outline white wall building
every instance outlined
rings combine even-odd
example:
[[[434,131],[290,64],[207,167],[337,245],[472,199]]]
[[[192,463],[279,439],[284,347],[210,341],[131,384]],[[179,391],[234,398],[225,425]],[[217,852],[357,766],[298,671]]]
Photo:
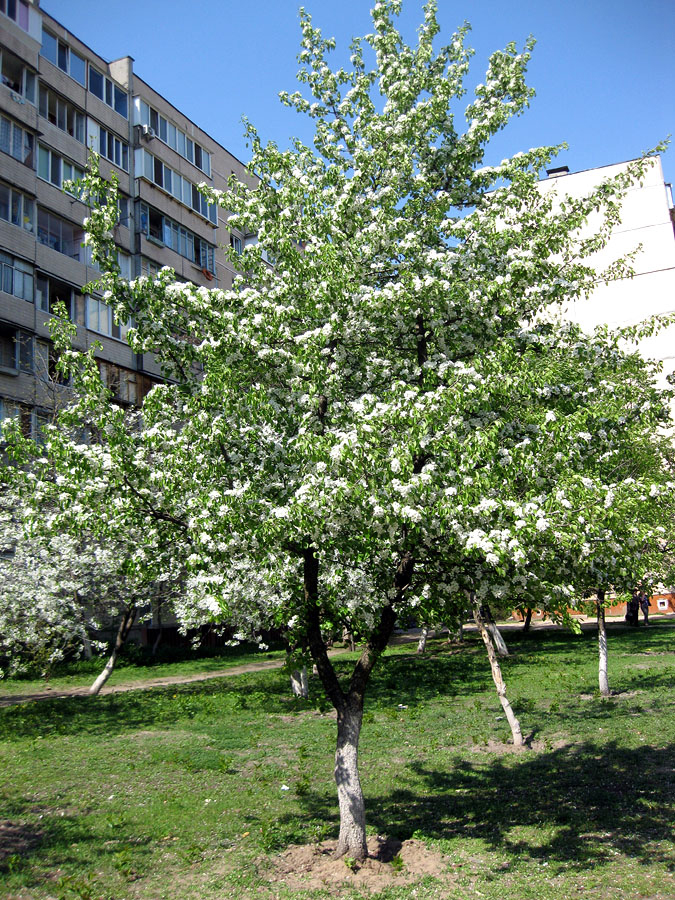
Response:
[[[665,183],[660,157],[656,156],[649,163],[644,180],[630,189],[623,203],[620,224],[614,231],[608,247],[589,261],[599,271],[605,269],[611,262],[642,246],[632,265],[634,274],[632,278],[600,284],[588,299],[570,302],[563,310],[565,315],[589,331],[602,324],[614,327],[637,324],[653,314],[675,314],[675,245],[674,214],[671,185]],[[625,170],[630,163],[626,162],[570,174],[565,167],[549,170],[549,177],[540,183],[543,189],[556,191],[559,196],[580,197],[586,195],[601,182]],[[662,384],[667,375],[675,371],[675,324],[642,341],[639,348],[644,356],[663,361]]]

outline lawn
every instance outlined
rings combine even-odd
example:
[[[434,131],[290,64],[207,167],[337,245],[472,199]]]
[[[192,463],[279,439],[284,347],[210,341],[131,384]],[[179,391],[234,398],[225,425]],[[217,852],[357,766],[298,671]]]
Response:
[[[222,672],[229,668],[275,660],[283,661],[286,651],[279,649],[262,651],[251,645],[245,644],[239,646],[222,648],[208,655],[201,655],[197,652],[175,650],[171,648],[162,651],[153,657],[131,644],[125,649],[107,683],[108,687],[170,677],[181,677],[186,678]],[[12,678],[0,679],[0,699],[50,690],[59,691],[75,688],[89,687],[103,668],[108,656],[57,664],[47,678],[30,673]]]
[[[367,701],[360,756],[370,832],[402,841],[413,839],[443,861],[443,869],[410,881],[403,861],[391,866],[392,884],[371,896],[386,900],[483,897],[547,900],[579,898],[671,900],[675,893],[672,846],[675,728],[672,690],[675,630],[667,625],[610,632],[610,683],[616,695],[605,701],[596,694],[596,646],[593,636],[541,631],[508,635],[512,654],[503,665],[510,697],[534,749],[511,753],[508,729],[492,687],[487,660],[474,634],[461,647],[433,641],[421,660],[408,644],[389,650],[374,675]],[[337,807],[331,773],[336,721],[313,683],[310,702],[291,699],[285,674],[276,670],[165,688],[105,696],[44,701],[0,709],[0,897],[16,899],[121,900],[256,898],[286,900],[361,896],[357,872],[342,862],[344,874],[319,888],[286,887],[274,866],[289,845],[319,842],[337,835]],[[335,662],[346,673],[346,656]]]

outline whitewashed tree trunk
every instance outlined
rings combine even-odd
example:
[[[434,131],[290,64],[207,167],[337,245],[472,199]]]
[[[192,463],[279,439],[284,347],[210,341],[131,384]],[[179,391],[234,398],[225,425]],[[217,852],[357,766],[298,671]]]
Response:
[[[293,695],[307,700],[309,696],[308,687],[308,676],[307,667],[303,666],[300,670],[293,670],[290,675],[291,687]]]
[[[429,629],[426,625],[422,629],[418,643],[417,650],[417,654],[423,654],[425,653],[428,634]]]
[[[501,656],[506,658],[509,654],[508,648],[500,631],[494,622],[490,622],[486,625],[492,637],[496,651]]]
[[[599,590],[597,594],[596,606],[597,614],[599,659],[599,667],[598,671],[599,679],[599,691],[602,696],[610,696],[610,690],[608,680],[608,656],[607,637],[605,623],[604,598],[604,591]]]
[[[340,814],[340,828],[337,847],[335,853],[336,858],[346,855],[355,859],[364,859],[367,855],[365,820],[365,804],[358,771],[358,746],[362,721],[363,706],[357,698],[350,697],[338,714],[338,731],[334,770]]]
[[[112,653],[107,662],[104,668],[89,689],[88,694],[91,696],[96,696],[107,681],[112,673],[116,664],[120,652],[127,638],[133,624],[136,613],[136,609],[133,605],[126,610],[119,627]]]
[[[506,696],[506,687],[502,675],[495,648],[492,641],[493,632],[484,620],[479,607],[474,606],[474,619],[485,645],[490,663],[493,679],[501,705],[511,730],[514,746],[519,747],[525,745],[520,724]]]

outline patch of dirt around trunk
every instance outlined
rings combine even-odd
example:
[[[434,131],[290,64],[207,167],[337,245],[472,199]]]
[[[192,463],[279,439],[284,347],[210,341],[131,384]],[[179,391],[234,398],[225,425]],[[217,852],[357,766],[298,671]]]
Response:
[[[357,861],[349,861],[349,857],[335,858],[336,841],[327,841],[314,845],[292,845],[279,856],[269,877],[272,882],[282,882],[292,890],[309,889],[323,889],[336,894],[344,887],[352,887],[373,892],[379,891],[390,885],[412,883],[425,875],[442,876],[453,880],[456,876],[448,871],[449,859],[442,854],[427,847],[422,841],[411,839],[402,842],[377,835],[367,840],[368,858]],[[399,863],[391,863],[394,858],[400,859]]]

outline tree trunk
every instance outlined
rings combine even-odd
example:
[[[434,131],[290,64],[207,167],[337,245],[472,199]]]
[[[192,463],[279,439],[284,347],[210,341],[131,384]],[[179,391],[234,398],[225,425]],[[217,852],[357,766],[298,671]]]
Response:
[[[318,588],[318,561],[312,548],[303,551],[303,576],[307,623],[307,636],[312,657],[323,686],[337,713],[338,728],[334,768],[340,814],[340,828],[335,857],[348,856],[360,860],[367,856],[365,825],[365,804],[358,771],[358,746],[362,722],[365,691],[372,669],[387,645],[396,621],[396,614],[391,604],[382,608],[379,620],[372,631],[365,648],[354,666],[348,693],[342,688],[328,654],[326,644],[321,633]],[[405,554],[398,567],[395,582],[399,599],[410,582],[414,563],[411,554]]]
[[[509,653],[507,646],[500,631],[494,622],[490,622],[487,626],[493,639],[496,652],[503,657],[507,657]]]
[[[307,667],[303,666],[300,670],[293,670],[290,675],[291,687],[293,695],[307,700],[309,696],[308,687],[308,676]]]
[[[427,626],[424,626],[422,629],[417,648],[417,654],[424,654],[426,649],[426,644],[429,630]]]
[[[125,612],[119,627],[112,653],[105,666],[88,691],[89,695],[96,696],[109,678],[116,664],[119,653],[127,638],[133,624],[136,613],[136,606],[130,606]]]
[[[602,696],[609,696],[610,692],[608,680],[608,656],[607,637],[605,625],[605,617],[604,604],[605,594],[604,590],[597,590],[597,596],[596,603],[598,634],[599,662],[599,691]]]
[[[523,631],[529,633],[532,616],[532,608],[527,608],[523,623]]]
[[[338,858],[345,855],[361,860],[367,856],[365,824],[365,804],[358,771],[358,746],[362,721],[363,707],[363,698],[350,693],[342,709],[338,711],[338,730],[334,771],[340,814],[340,828],[337,847],[335,853]]]
[[[474,619],[486,648],[497,693],[511,730],[514,746],[520,747],[524,745],[520,724],[512,709],[506,695],[506,687],[502,677],[501,671],[496,652],[491,637],[493,633],[484,619],[478,603],[474,607]]]
[[[498,629],[491,612],[489,605],[485,603],[482,608],[481,617],[485,626],[489,629],[491,635],[497,652],[501,657],[507,657],[509,653],[507,646],[501,634]]]
[[[156,607],[156,615],[158,632],[152,647],[151,652],[152,657],[155,656],[163,635],[163,626],[161,612],[161,600]]]
[[[350,652],[355,652],[356,646],[353,634],[348,628],[343,628],[342,637],[342,642],[349,645]]]

